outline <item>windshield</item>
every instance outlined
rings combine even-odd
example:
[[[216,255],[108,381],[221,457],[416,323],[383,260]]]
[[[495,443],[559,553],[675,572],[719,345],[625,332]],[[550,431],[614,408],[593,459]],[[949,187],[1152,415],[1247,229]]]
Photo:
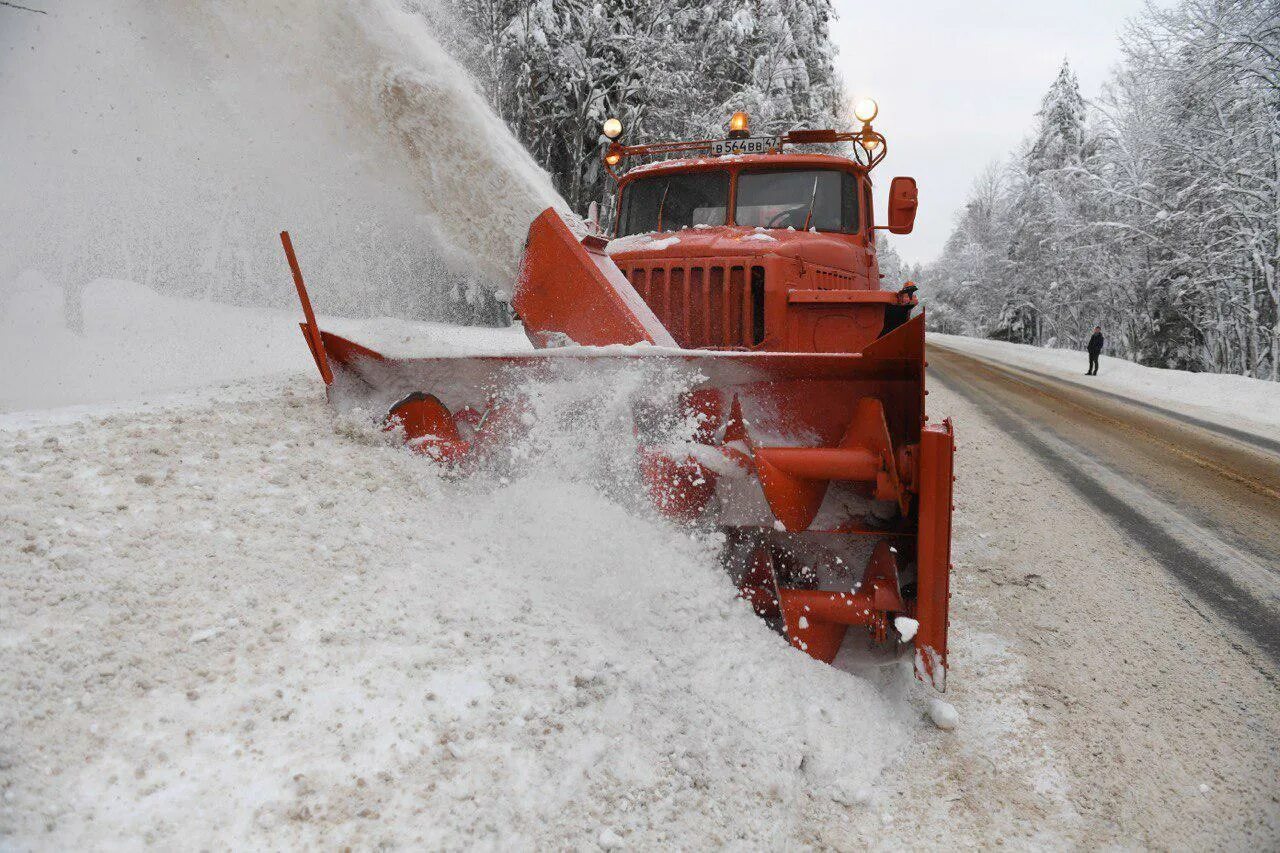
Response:
[[[807,170],[803,171],[775,171],[742,173],[738,178],[734,221],[737,225],[784,229],[789,228],[852,233],[859,231],[859,223],[855,176],[848,172],[833,170]]]
[[[627,186],[622,201],[618,232],[619,236],[658,231],[672,231],[696,225],[725,225],[729,185],[728,172],[711,171],[661,175],[638,179]]]

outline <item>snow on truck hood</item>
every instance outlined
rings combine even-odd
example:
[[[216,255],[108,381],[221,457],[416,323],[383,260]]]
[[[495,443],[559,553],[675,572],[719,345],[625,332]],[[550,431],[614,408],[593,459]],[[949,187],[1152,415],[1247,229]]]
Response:
[[[720,225],[716,226],[695,225],[675,232],[651,232],[614,238],[606,247],[605,252],[616,261],[670,257],[684,258],[754,256],[765,255],[797,258],[805,261],[860,274],[865,273],[869,258],[867,251],[852,241],[849,235],[817,231],[801,232],[794,229],[769,229],[758,227]]]
[[[606,254],[611,256],[624,253],[644,251],[660,251],[680,242],[680,238],[673,234],[662,236],[654,232],[650,232],[615,238],[608,243],[605,249]]]

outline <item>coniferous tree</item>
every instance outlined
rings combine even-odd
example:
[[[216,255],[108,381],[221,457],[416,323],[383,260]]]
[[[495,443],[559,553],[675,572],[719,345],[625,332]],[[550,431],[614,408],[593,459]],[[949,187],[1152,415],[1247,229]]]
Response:
[[[1068,62],[1064,60],[1058,76],[1044,97],[1037,118],[1038,129],[1022,159],[1022,167],[1017,177],[1017,193],[1013,206],[1014,229],[1010,246],[1007,296],[995,328],[996,335],[1022,343],[1042,343],[1055,327],[1046,303],[1061,300],[1069,271],[1064,244],[1067,231],[1071,228],[1077,203],[1073,171],[1084,160],[1085,111],[1077,80]]]
[[[1046,94],[1032,135],[1018,157],[1005,167],[995,206],[1007,211],[986,235],[977,225],[991,207],[990,182],[977,186],[939,260],[930,269],[931,323],[949,330],[1059,346],[1081,346],[1094,321],[1104,323],[1112,352],[1152,365],[1280,378],[1280,75],[1280,6],[1264,0],[1185,0],[1168,10],[1152,7],[1130,24],[1123,38],[1124,60],[1095,103],[1085,104],[1066,66]]]
[[[490,101],[538,161],[547,168],[561,193],[577,211],[602,195],[606,185],[600,159],[605,143],[598,130],[607,116],[620,118],[630,141],[721,136],[730,113],[741,109],[751,113],[753,133],[777,133],[794,127],[839,125],[842,97],[829,30],[832,15],[831,0],[673,0],[658,2],[634,0],[537,0],[528,4],[507,0],[462,0],[460,10],[471,27],[469,36],[459,39]]]

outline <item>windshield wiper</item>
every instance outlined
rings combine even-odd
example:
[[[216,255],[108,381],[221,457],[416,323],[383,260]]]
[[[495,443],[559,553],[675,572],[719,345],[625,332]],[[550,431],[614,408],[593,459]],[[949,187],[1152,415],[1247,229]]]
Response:
[[[662,229],[663,214],[665,203],[670,186],[670,179],[664,185],[663,193],[661,198],[657,215],[657,232],[662,232],[663,228]]]
[[[815,174],[810,203],[804,224],[802,230],[808,232],[810,225],[816,200],[816,196],[818,185],[818,175]]]

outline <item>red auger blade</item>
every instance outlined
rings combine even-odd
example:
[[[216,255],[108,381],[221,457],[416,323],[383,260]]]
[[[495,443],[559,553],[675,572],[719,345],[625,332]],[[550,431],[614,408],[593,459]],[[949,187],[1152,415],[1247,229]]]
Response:
[[[454,465],[462,461],[470,451],[470,443],[462,438],[458,426],[449,410],[434,396],[420,392],[414,392],[392,406],[387,417],[387,429],[399,427],[403,430],[407,444],[411,449],[448,465]]]
[[[869,484],[878,499],[890,499],[902,502],[902,512],[906,512],[906,496],[899,482],[893,446],[881,401],[872,397],[865,397],[858,401],[852,418],[839,445],[832,447],[760,447],[754,449],[754,457],[762,488],[772,510],[789,532],[807,530],[821,506],[831,480],[843,480]]]

